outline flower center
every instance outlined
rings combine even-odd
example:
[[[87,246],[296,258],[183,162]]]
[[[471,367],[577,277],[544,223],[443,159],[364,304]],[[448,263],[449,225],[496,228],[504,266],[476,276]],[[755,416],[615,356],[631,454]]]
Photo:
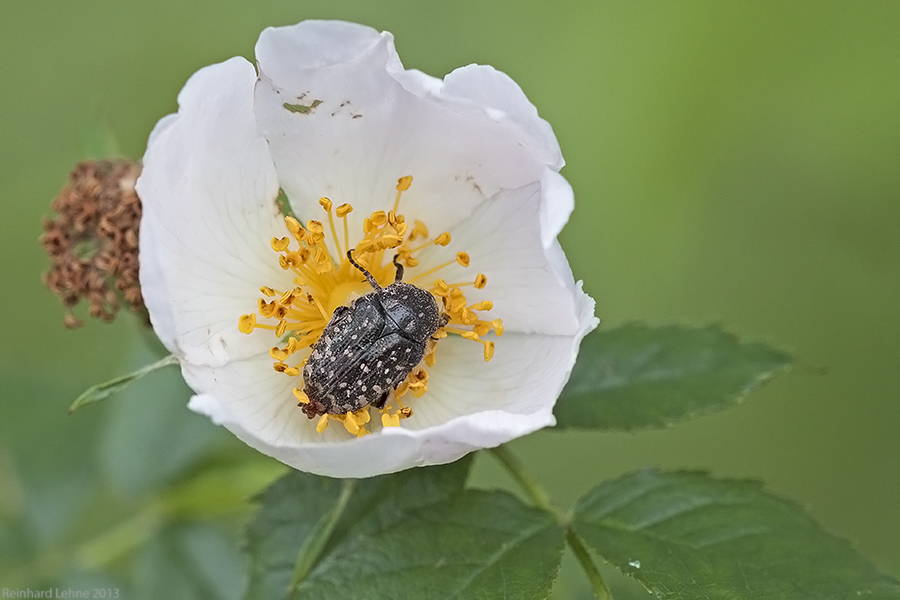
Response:
[[[272,330],[279,343],[270,350],[275,370],[287,376],[300,377],[313,349],[338,307],[348,306],[354,299],[375,292],[361,271],[348,261],[349,235],[347,216],[354,208],[348,203],[334,208],[330,199],[322,197],[319,202],[328,216],[327,230],[322,221],[308,220],[305,227],[291,215],[284,218],[290,237],[272,238],[271,245],[283,270],[291,272],[293,287],[282,290],[264,286],[259,289],[264,297],[258,300],[258,313],[245,314],[239,318],[239,330],[248,335],[257,329]],[[485,362],[493,357],[494,343],[481,338],[492,330],[499,336],[504,332],[501,319],[483,320],[478,313],[493,308],[490,300],[468,305],[463,288],[470,285],[479,290],[486,286],[486,277],[479,273],[473,281],[450,283],[436,277],[440,270],[454,264],[469,267],[469,255],[458,251],[454,259],[435,265],[420,264],[417,253],[432,245],[445,247],[452,242],[448,231],[432,238],[425,223],[416,220],[411,228],[398,210],[402,193],[411,186],[412,176],[398,179],[396,199],[392,211],[375,211],[363,221],[363,237],[352,250],[353,259],[385,288],[394,282],[397,275],[395,260],[404,267],[404,281],[429,290],[442,308],[444,323],[426,343],[423,359],[390,394],[380,411],[382,427],[399,426],[401,420],[412,416],[412,409],[401,400],[408,394],[418,399],[427,392],[428,368],[435,365],[438,341],[451,334],[482,344]],[[359,436],[367,434],[371,405],[342,414],[322,413],[316,431],[323,432],[331,419],[340,421],[349,433]],[[311,402],[300,385],[292,391],[302,406]],[[335,261],[326,243],[328,231],[339,260]]]

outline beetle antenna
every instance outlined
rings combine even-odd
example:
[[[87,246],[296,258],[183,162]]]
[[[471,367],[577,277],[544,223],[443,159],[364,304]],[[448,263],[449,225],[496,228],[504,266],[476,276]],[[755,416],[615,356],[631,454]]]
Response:
[[[396,268],[396,275],[395,282],[401,282],[404,274],[404,268],[397,260],[400,254],[396,254],[392,261]]]
[[[377,282],[371,273],[354,261],[351,255],[352,253],[352,249],[347,251],[347,257],[350,263],[355,267],[362,272],[368,281],[373,287],[376,291],[381,292],[382,288]]]

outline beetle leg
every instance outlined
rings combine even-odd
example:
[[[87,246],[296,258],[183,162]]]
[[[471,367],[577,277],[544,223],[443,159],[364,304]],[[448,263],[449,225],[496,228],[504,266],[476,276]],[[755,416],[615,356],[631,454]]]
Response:
[[[390,395],[390,391],[385,391],[376,401],[371,404],[377,409],[383,409]]]
[[[404,274],[404,268],[398,261],[399,254],[396,254],[392,261],[396,268],[396,275],[395,282],[401,282]]]

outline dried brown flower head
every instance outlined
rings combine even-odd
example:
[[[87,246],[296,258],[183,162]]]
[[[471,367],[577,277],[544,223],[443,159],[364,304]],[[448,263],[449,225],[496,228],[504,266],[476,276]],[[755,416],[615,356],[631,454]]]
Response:
[[[141,171],[140,163],[124,160],[101,160],[80,162],[69,175],[69,183],[50,206],[57,216],[43,220],[44,233],[40,239],[51,260],[51,268],[42,278],[51,291],[60,296],[66,309],[65,324],[72,329],[83,323],[71,310],[83,299],[89,303],[88,315],[111,322],[123,301],[132,311],[141,312],[144,308],[138,277],[138,234],[141,215],[141,203],[135,192],[135,183]]]

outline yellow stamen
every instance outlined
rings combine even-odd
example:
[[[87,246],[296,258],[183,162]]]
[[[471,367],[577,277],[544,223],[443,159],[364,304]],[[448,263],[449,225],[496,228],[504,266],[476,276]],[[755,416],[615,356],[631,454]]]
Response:
[[[412,182],[412,176],[404,176],[398,179],[398,183],[396,187],[397,193],[393,209],[395,215],[398,211],[400,199],[402,192],[408,190]]]
[[[493,320],[491,324],[494,330],[498,337],[503,335],[504,330],[502,320],[498,318]]]
[[[252,332],[254,328],[258,326],[256,322],[256,315],[251,313],[252,314],[246,314],[241,316],[239,320],[239,330],[243,333],[248,334]]]
[[[407,282],[414,282],[419,280],[446,267],[457,263],[462,264],[458,255],[456,260],[450,261],[442,264],[423,273],[419,274],[412,278],[407,280]],[[469,256],[465,255],[466,263],[462,266],[467,266],[468,262],[468,257]],[[458,253],[460,254],[464,254],[466,253]]]
[[[502,322],[482,320],[476,312],[493,309],[493,304],[486,299],[469,305],[461,286],[474,285],[478,290],[485,286],[487,278],[481,273],[472,281],[452,285],[430,276],[437,271],[455,263],[467,268],[471,260],[467,252],[457,252],[455,259],[417,274],[420,260],[413,255],[419,250],[431,246],[445,247],[452,241],[449,232],[444,232],[427,244],[428,229],[422,221],[408,221],[398,211],[401,194],[410,188],[412,176],[399,178],[393,211],[374,211],[362,221],[363,235],[354,248],[350,246],[348,215],[354,210],[350,204],[335,205],[329,198],[323,197],[318,201],[329,217],[327,229],[321,221],[310,219],[304,225],[292,216],[285,217],[285,225],[291,236],[271,238],[270,244],[290,283],[283,282],[277,287],[261,286],[256,313],[240,316],[238,329],[248,335],[257,329],[271,330],[280,341],[269,349],[274,371],[299,378],[311,354],[308,349],[317,343],[337,307],[346,306],[357,296],[371,292],[371,287],[359,271],[348,262],[345,251],[351,248],[355,260],[385,288],[394,282],[396,270],[391,263],[395,260],[409,268],[406,283],[433,280],[431,291],[442,305],[447,326],[440,328],[426,345],[423,364],[412,370],[392,393],[390,401],[380,410],[380,427],[397,427],[402,419],[410,418],[414,411],[401,400],[402,396],[420,398],[427,393],[429,374],[427,368],[436,365],[436,344],[450,333],[483,344],[485,360],[490,360],[494,352],[494,342],[481,339],[493,330],[499,337],[503,331]],[[316,430],[322,433],[332,420],[340,421],[349,434],[359,436],[371,433],[365,426],[372,421],[368,405],[355,412],[343,414],[323,413],[317,421]],[[304,391],[304,383],[292,388],[293,398],[302,406],[313,402]],[[339,241],[335,215],[343,221],[343,245]],[[423,244],[412,248],[410,241],[422,237]],[[259,323],[258,319],[269,319],[269,323]],[[334,238],[328,242],[326,231]],[[291,357],[305,349],[301,356]],[[336,248],[338,256],[331,255]]]
[[[324,432],[328,425],[328,422],[330,415],[326,414],[323,414],[317,424],[316,429],[317,432],[320,433]]]
[[[344,244],[345,248],[349,249],[349,236],[347,215],[354,209],[350,204],[345,203],[336,208],[336,215],[343,220],[344,236]],[[343,260],[343,254],[341,254],[339,259]]]
[[[330,229],[334,243],[336,247],[338,256],[341,257],[343,255],[336,230],[333,217],[332,210],[333,203],[326,197],[321,197],[319,201],[320,204],[328,214]]]
[[[296,387],[293,389],[293,393],[301,405],[302,404],[308,404],[310,401],[308,397],[305,392],[300,389]]]

